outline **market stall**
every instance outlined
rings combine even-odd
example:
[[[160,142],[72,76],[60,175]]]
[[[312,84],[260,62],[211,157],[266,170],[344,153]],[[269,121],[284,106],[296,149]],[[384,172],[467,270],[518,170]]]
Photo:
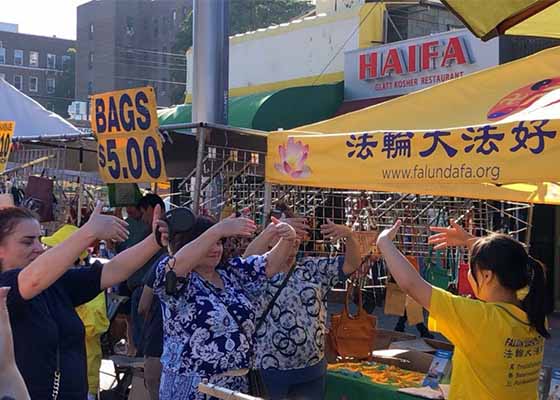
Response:
[[[269,136],[265,178],[273,194],[276,187],[294,187],[293,192],[309,193],[354,191],[356,202],[350,201],[342,217],[361,231],[390,225],[397,217],[403,220],[403,233],[396,239],[406,255],[417,262],[420,270],[434,265],[434,251],[425,244],[428,224],[447,225],[448,218],[460,218],[467,228],[476,229],[478,234],[494,231],[506,232],[529,244],[532,225],[530,203],[560,204],[559,175],[553,166],[560,155],[560,118],[560,81],[557,77],[557,64],[560,48],[554,48],[521,60],[486,70],[378,105],[329,120],[288,131],[275,132]],[[330,399],[363,398],[376,395],[382,398],[399,398],[395,390],[402,385],[395,379],[382,385],[361,372],[366,367],[363,363],[355,367],[360,371],[330,370],[327,382]],[[460,294],[461,276],[465,272],[463,255],[437,254],[440,264],[425,276],[433,284],[445,288],[454,282]],[[372,287],[388,287],[378,260],[374,260],[372,270],[378,273]],[[454,258],[454,267],[444,265]],[[403,312],[405,300],[401,296]],[[508,221],[497,221],[505,216]]]
[[[68,222],[78,225],[96,199],[105,197],[97,171],[95,145],[90,135],[83,133],[59,116],[47,110],[38,103],[3,80],[0,80],[0,121],[9,121],[13,126],[8,142],[13,142],[2,157],[5,163],[0,176],[0,185],[3,193],[12,197],[13,203],[19,205],[25,203],[39,213],[47,233],[55,230],[60,224]]]

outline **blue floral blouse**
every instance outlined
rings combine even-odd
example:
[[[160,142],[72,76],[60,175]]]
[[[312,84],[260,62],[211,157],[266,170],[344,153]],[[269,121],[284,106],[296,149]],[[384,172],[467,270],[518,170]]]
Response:
[[[265,272],[266,256],[256,256],[245,259],[237,258],[231,260],[225,265],[218,266],[216,270],[220,275],[224,283],[224,289],[216,288],[194,271],[189,274],[185,283],[179,283],[177,295],[168,295],[165,290],[165,269],[168,257],[162,260],[157,268],[154,289],[162,304],[163,318],[164,345],[162,357],[163,375],[167,372],[174,375],[193,376],[200,378],[209,378],[227,371],[241,369],[250,367],[249,351],[253,345],[253,338],[255,327],[255,302],[265,289],[266,277]],[[234,314],[242,322],[242,330],[229,313]]]

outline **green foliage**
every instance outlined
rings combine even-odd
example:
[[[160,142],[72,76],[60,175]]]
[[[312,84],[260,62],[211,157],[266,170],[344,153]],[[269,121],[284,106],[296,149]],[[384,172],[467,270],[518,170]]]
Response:
[[[287,22],[304,14],[312,10],[314,6],[307,0],[230,0],[229,11],[230,35],[247,32],[277,24]],[[184,53],[192,46],[193,42],[192,32],[193,28],[193,17],[192,10],[183,23],[181,29],[177,35],[173,51],[180,53]],[[184,89],[180,87],[175,89],[172,98],[174,103],[178,104],[184,101]],[[175,71],[172,75],[172,80],[177,81],[183,81],[185,74],[180,71]]]

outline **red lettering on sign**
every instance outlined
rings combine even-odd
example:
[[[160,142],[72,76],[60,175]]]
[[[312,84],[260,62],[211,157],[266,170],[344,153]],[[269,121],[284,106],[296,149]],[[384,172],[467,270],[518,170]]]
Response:
[[[451,66],[453,62],[459,65],[467,64],[467,58],[464,51],[463,46],[459,37],[451,37],[444,52],[444,55],[441,64],[442,67],[447,66]]]
[[[433,64],[432,60],[436,60],[439,54],[438,46],[440,41],[429,41],[431,42],[422,43],[421,48],[421,57],[422,59],[421,66],[422,71],[432,69]]]
[[[381,76],[386,76],[392,73],[403,74],[403,68],[399,54],[399,53],[397,48],[393,48],[388,51],[381,73]]]
[[[374,52],[367,54],[361,54],[359,58],[359,79],[362,80],[369,79],[377,77],[377,72],[378,56],[376,52]]]
[[[408,47],[408,71],[409,73],[413,73],[418,72],[418,59],[417,54],[418,54],[417,50],[418,48],[416,45],[412,45]]]

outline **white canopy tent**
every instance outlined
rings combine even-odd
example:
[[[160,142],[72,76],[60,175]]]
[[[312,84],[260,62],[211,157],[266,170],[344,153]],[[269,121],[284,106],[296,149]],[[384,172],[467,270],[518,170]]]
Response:
[[[36,101],[26,95],[8,83],[4,79],[0,79],[0,120],[9,121],[15,121],[15,125],[14,138],[21,137],[40,136],[42,137],[80,134],[81,132],[75,127],[56,114],[46,109]]]

